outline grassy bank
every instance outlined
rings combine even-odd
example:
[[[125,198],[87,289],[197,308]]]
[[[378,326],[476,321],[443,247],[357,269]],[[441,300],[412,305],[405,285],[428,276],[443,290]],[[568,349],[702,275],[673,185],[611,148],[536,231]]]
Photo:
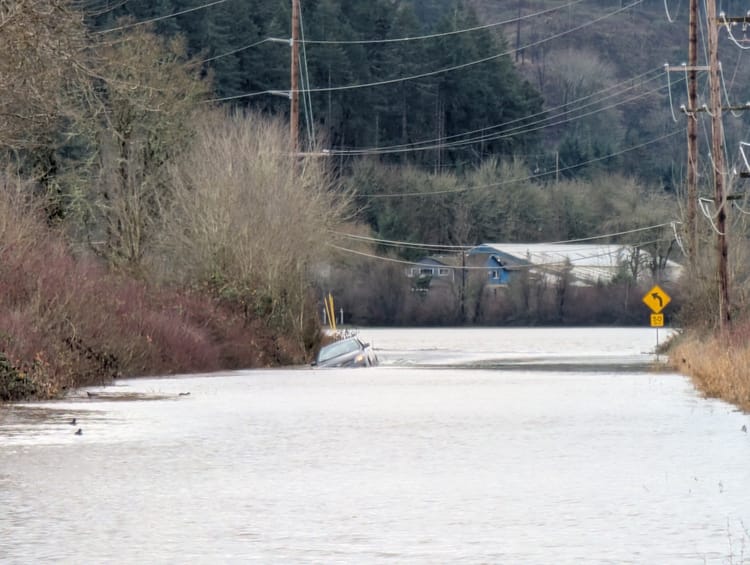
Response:
[[[746,412],[750,412],[750,338],[750,323],[736,325],[727,335],[719,335],[690,329],[677,338],[669,349],[670,364],[678,371],[691,377],[696,387],[708,397],[719,398],[739,407]]]

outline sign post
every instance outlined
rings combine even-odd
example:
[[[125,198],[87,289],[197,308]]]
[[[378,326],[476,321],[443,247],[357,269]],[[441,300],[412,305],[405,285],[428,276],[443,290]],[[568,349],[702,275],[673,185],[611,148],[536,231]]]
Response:
[[[662,289],[658,285],[654,285],[644,296],[642,300],[651,310],[650,321],[651,327],[656,327],[656,337],[657,359],[658,353],[659,339],[658,328],[664,326],[664,315],[660,312],[671,302],[671,297]]]

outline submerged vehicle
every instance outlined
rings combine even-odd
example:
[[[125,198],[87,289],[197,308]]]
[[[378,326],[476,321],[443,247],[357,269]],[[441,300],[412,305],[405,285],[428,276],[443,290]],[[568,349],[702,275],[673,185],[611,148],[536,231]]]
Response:
[[[321,367],[366,367],[376,365],[379,363],[378,357],[372,348],[369,343],[365,343],[358,337],[354,336],[334,342],[321,348],[316,360],[311,365]]]

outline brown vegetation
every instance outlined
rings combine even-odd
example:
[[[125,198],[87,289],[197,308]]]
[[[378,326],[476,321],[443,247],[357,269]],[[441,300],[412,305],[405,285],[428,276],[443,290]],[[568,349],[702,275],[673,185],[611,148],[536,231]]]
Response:
[[[332,190],[335,186],[326,161],[313,157],[301,157],[292,163],[288,154],[288,131],[282,123],[258,115],[217,111],[195,118],[195,138],[184,155],[170,165],[171,194],[163,209],[158,244],[151,255],[150,270],[167,282],[209,288],[218,296],[241,304],[248,319],[261,318],[272,328],[309,347],[313,344],[317,330],[317,311],[310,303],[311,270],[325,254],[324,243],[346,216],[350,200],[344,192]]]
[[[5,180],[0,191],[0,355],[0,401],[29,397],[53,397],[71,387],[106,383],[115,377],[202,371],[303,362],[306,352],[296,342],[277,338],[259,319],[250,320],[231,302],[212,299],[208,295],[143,283],[109,271],[92,257],[74,257],[61,233],[43,223],[40,203],[30,199],[21,182]]]
[[[284,126],[269,118],[216,112],[204,102],[211,88],[210,75],[187,57],[181,39],[167,40],[154,34],[149,26],[123,26],[106,35],[88,33],[79,4],[63,0],[0,2],[0,91],[0,252],[0,400],[54,396],[71,387],[106,382],[114,377],[200,371],[303,362],[320,341],[319,323],[309,295],[309,272],[329,229],[334,229],[347,210],[348,198],[340,191],[334,196],[330,174],[323,161],[290,157]]]
[[[669,350],[670,363],[680,372],[690,376],[698,389],[707,396],[719,398],[736,405],[745,411],[750,412],[750,332],[750,323],[736,325],[726,336],[708,332],[695,330],[689,331],[675,339]]]
[[[0,90],[4,94],[0,98],[0,148],[9,147],[18,150],[41,147],[49,142],[51,130],[65,117],[76,113],[74,100],[85,79],[81,59],[86,43],[86,30],[81,13],[70,8],[69,3],[32,0],[2,0],[0,6]]]
[[[190,116],[199,102],[206,97],[210,85],[200,77],[200,67],[187,60],[182,42],[178,40],[167,41],[143,29],[137,29],[120,41],[98,46],[95,59],[97,74],[106,78],[102,80],[95,79],[98,104],[90,108],[97,139],[95,174],[87,199],[92,205],[88,221],[90,237],[105,244],[96,248],[110,263],[134,272],[140,272],[142,262],[155,238],[161,210],[170,196],[167,162],[177,157],[187,148],[195,133]]]

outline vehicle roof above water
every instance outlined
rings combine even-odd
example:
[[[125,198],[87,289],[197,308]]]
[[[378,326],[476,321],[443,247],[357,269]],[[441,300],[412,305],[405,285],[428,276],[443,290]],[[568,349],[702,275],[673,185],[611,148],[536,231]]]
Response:
[[[358,337],[354,336],[337,341],[323,347],[320,351],[318,358],[319,361],[324,361],[338,356],[347,353],[361,349],[364,345]]]

